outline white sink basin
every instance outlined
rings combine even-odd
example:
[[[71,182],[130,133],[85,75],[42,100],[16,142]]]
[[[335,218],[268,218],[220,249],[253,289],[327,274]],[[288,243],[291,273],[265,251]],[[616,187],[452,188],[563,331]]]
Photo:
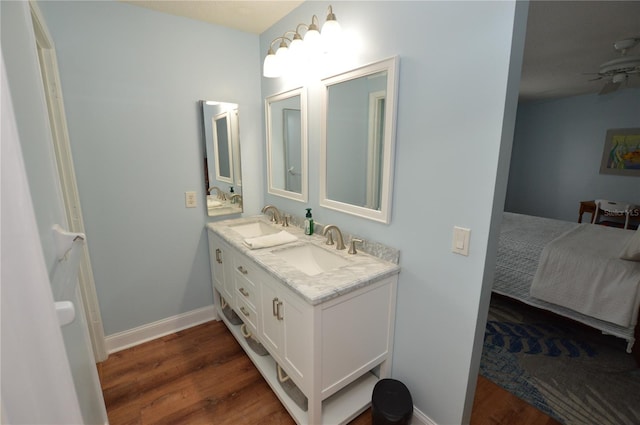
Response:
[[[310,276],[314,276],[324,272],[339,268],[349,264],[349,262],[343,258],[326,250],[309,244],[273,251],[273,254],[277,256],[290,265]]]
[[[279,232],[279,229],[275,228],[275,227],[260,221],[232,226],[230,228],[241,235],[245,238],[252,238],[272,234]]]

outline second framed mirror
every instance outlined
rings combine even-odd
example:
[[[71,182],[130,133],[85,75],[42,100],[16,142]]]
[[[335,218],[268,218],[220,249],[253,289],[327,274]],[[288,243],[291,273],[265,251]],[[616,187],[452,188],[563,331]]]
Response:
[[[322,124],[320,178],[320,205],[325,207],[361,217],[385,223],[390,223],[394,163],[398,58],[394,57],[337,75],[322,80]]]
[[[308,198],[307,148],[308,150],[307,130],[306,92],[304,88],[298,88],[267,97],[265,102],[266,112],[267,169],[268,185],[268,193],[303,202],[307,202]]]

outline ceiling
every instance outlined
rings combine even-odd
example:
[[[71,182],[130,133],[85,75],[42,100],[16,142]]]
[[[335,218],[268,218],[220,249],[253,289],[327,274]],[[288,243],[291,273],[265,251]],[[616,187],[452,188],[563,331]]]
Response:
[[[612,47],[615,41],[632,37],[640,37],[640,1],[587,1],[531,0],[526,36],[520,95],[520,100],[535,100],[598,93],[604,85],[604,81],[588,81],[597,76],[588,74],[597,72],[601,63],[616,58],[620,54]],[[121,0],[131,4],[171,14],[209,22],[251,33],[260,34],[301,4],[304,0],[286,1],[253,1],[237,0],[233,1],[155,0]],[[629,87],[640,87],[640,75],[629,80]],[[640,46],[636,46],[629,54],[640,54]]]
[[[225,1],[211,0],[121,0],[123,2],[174,15],[186,17],[240,30],[248,33],[260,34],[301,4],[305,0],[282,0],[278,1],[264,0],[253,1],[245,0],[229,0]]]
[[[615,41],[633,37],[640,37],[640,1],[531,1],[528,18],[520,93],[521,100],[529,100],[561,97],[593,93],[598,93],[604,85],[603,81],[588,81],[598,76],[584,74],[597,72],[600,64],[620,56],[613,46]],[[629,79],[629,87],[640,87],[640,75]],[[636,46],[629,54],[640,54],[640,46]]]

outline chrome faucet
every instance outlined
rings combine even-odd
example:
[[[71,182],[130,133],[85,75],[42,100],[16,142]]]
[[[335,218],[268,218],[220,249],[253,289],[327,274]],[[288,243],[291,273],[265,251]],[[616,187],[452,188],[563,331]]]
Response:
[[[218,187],[217,186],[213,186],[208,190],[208,194],[212,194],[210,193],[215,189],[217,192],[217,199],[224,200],[226,200],[226,196],[224,192]]]
[[[339,228],[335,225],[331,225],[324,226],[323,235],[327,236],[328,233],[326,244],[329,245],[333,245],[334,243],[332,235],[331,230],[334,230],[337,238],[336,249],[341,250],[345,249],[345,247],[342,234]]]
[[[281,215],[279,211],[275,206],[271,205],[266,205],[266,206],[262,208],[262,213],[265,214],[271,209],[272,213],[271,221],[276,223],[276,224],[280,223],[281,219]]]
[[[236,203],[241,207],[243,206],[243,202],[242,197],[240,194],[233,194],[230,198],[230,200],[232,204],[236,204]]]

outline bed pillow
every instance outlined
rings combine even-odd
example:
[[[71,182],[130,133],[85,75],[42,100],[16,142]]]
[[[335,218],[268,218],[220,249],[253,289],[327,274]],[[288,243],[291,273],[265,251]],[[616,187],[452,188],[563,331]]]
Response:
[[[621,259],[635,261],[640,261],[640,226],[637,231],[635,231],[633,236],[629,240],[625,247],[620,256]]]

